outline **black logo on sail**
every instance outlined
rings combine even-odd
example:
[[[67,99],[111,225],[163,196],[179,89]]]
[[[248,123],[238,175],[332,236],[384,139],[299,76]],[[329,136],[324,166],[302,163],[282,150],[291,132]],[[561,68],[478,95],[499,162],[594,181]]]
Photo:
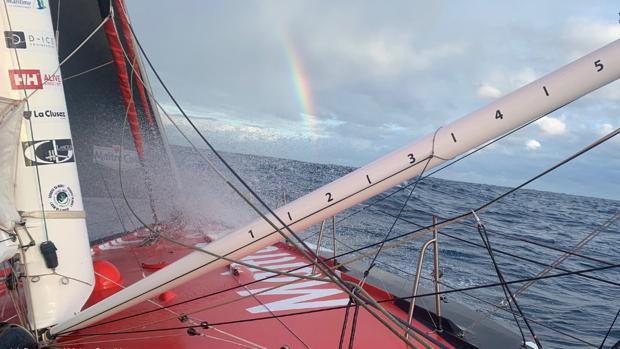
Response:
[[[20,31],[5,31],[4,33],[6,45],[7,48],[23,49],[27,48],[25,36],[24,32]]]
[[[54,140],[45,140],[22,142],[25,161],[26,166],[45,165],[57,164],[74,162],[74,153],[71,139],[58,139]]]

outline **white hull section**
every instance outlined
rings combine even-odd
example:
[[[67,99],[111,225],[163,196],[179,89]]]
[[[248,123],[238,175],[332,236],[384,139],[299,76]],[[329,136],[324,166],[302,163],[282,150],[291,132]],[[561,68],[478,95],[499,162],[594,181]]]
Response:
[[[620,40],[608,45],[474,112],[440,129],[434,134],[429,135],[398,150],[278,209],[276,213],[293,231],[299,232],[371,197],[420,174],[425,166],[430,169],[522,125],[549,113],[580,97],[613,81],[620,77]],[[51,329],[52,333],[78,329],[96,322],[173,287],[228,263],[200,252],[193,252],[168,267],[159,271],[85,310],[72,319]],[[259,219],[254,222],[203,248],[214,253],[239,259],[283,239],[265,220]],[[276,220],[269,217],[277,226],[282,227]]]

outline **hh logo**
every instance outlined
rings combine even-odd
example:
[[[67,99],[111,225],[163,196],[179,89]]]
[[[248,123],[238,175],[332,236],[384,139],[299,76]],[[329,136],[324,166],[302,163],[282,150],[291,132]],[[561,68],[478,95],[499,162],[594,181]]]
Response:
[[[22,69],[23,70],[9,70],[9,76],[12,90],[31,89],[42,89],[43,85],[40,72],[39,70],[30,69],[26,70]]]

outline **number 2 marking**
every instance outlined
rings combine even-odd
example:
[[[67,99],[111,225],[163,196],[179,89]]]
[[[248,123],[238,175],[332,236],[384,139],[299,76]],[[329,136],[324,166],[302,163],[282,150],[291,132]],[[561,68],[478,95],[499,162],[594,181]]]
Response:
[[[327,196],[328,200],[327,198],[327,202],[329,202],[333,201],[332,194],[328,192],[324,195]]]
[[[603,70],[604,69],[604,65],[601,62],[601,60],[598,60],[594,62],[594,66],[597,68],[597,72],[599,72]]]

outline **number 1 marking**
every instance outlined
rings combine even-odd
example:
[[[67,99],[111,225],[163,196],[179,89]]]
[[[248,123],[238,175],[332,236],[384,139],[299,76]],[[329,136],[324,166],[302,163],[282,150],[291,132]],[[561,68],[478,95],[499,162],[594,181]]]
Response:
[[[290,212],[287,212],[289,219],[289,220],[293,220],[292,219]]]
[[[455,133],[451,133],[452,138],[455,143],[457,142],[456,138],[454,134]]]
[[[366,178],[369,184],[372,184],[371,179],[370,181],[369,175],[366,175]]]
[[[256,238],[255,237],[252,230],[249,230],[248,232],[251,236],[252,238]]]
[[[543,89],[547,97],[548,95],[549,97],[549,93],[546,87],[547,86],[543,86]]]

